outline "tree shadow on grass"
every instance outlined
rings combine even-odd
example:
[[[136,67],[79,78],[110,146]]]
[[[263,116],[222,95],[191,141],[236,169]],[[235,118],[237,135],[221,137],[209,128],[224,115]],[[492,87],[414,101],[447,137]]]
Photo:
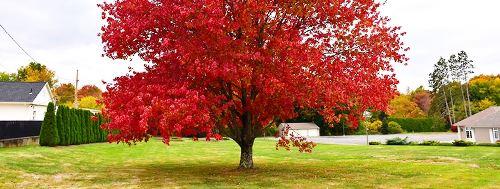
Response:
[[[107,185],[120,185],[120,183],[128,183],[128,186],[149,187],[163,187],[168,186],[173,187],[178,186],[183,187],[187,186],[194,187],[250,187],[283,187],[310,182],[323,183],[328,181],[337,180],[341,178],[340,172],[334,173],[322,170],[316,170],[309,168],[295,165],[289,166],[285,164],[280,164],[260,166],[250,170],[238,170],[236,166],[231,163],[227,164],[220,163],[216,164],[209,163],[205,164],[191,163],[181,164],[166,163],[162,164],[144,164],[110,168],[110,170],[100,170],[96,172],[95,177],[91,178],[92,182]]]

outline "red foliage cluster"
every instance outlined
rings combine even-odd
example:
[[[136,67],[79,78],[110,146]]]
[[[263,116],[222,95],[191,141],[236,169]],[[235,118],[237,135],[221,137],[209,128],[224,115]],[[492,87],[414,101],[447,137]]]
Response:
[[[283,148],[289,151],[291,148],[291,146],[296,147],[298,148],[299,152],[304,152],[311,153],[313,148],[317,145],[313,142],[309,141],[304,137],[297,133],[292,130],[292,132],[290,132],[290,128],[287,124],[285,127],[283,127],[280,133],[278,141],[276,145],[276,150],[279,150],[279,148]]]
[[[87,96],[92,96],[99,99],[100,97],[101,99],[102,92],[97,86],[93,85],[86,85],[84,86],[78,90],[78,98],[80,99]]]
[[[396,80],[390,62],[406,62],[404,45],[400,40],[400,28],[387,25],[389,19],[380,15],[378,10],[380,5],[371,0],[262,1],[206,0],[197,1],[185,0],[118,0],[110,4],[106,3],[99,6],[103,9],[102,17],[107,23],[102,29],[101,35],[105,48],[105,55],[114,59],[128,59],[135,55],[148,62],[145,72],[133,73],[116,79],[103,95],[105,107],[103,113],[110,121],[102,127],[111,131],[110,140],[130,143],[147,139],[152,135],[161,135],[168,144],[169,136],[200,133],[210,134],[215,129],[239,142],[252,140],[267,126],[275,120],[286,120],[296,116],[295,107],[306,107],[318,109],[328,122],[336,122],[348,118],[355,125],[362,112],[368,108],[385,110],[388,102],[395,93]],[[294,146],[313,146],[300,140],[293,141]]]
[[[95,122],[99,120],[99,117],[95,116],[97,115],[92,115],[90,118],[91,121]]]

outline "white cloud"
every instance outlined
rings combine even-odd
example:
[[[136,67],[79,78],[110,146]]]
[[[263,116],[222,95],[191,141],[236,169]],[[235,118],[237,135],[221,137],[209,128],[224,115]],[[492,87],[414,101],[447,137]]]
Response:
[[[466,51],[471,59],[474,60],[476,74],[500,74],[500,49],[498,45],[500,42],[500,24],[497,23],[500,18],[500,12],[496,10],[500,5],[500,1],[490,0],[479,0],[475,1],[461,0],[442,0],[438,1],[408,0],[401,1],[393,0],[388,0],[386,5],[381,9],[383,14],[389,16],[392,20],[391,24],[402,26],[402,30],[408,33],[403,39],[411,49],[408,53],[410,59],[408,66],[396,65],[396,74],[400,81],[398,87],[400,91],[405,91],[408,87],[415,88],[420,85],[427,86],[427,82],[428,74],[433,70],[433,65],[440,57],[447,58],[452,54],[455,54],[462,50]]]
[[[498,21],[500,17],[500,11],[495,10],[500,6],[500,1],[490,0],[442,0],[438,1],[422,0],[388,0],[381,13],[392,18],[392,24],[402,26],[407,33],[403,40],[412,48],[408,53],[410,59],[408,66],[396,65],[396,74],[400,81],[398,88],[404,92],[408,87],[415,88],[421,85],[427,86],[427,74],[432,71],[432,66],[441,56],[445,57],[464,49],[475,62],[476,73],[500,74],[500,25]],[[99,1],[79,1],[57,0],[44,1],[34,0],[24,0],[14,1],[0,0],[0,23],[39,61],[57,72],[58,79],[62,82],[73,82],[76,68],[80,69],[80,79],[83,84],[95,84],[102,87],[101,80],[111,81],[113,78],[127,73],[128,67],[141,68],[143,63],[139,61],[133,63],[126,61],[116,61],[101,57],[102,46],[97,35],[102,24],[100,17],[100,10],[96,5]],[[30,61],[4,33],[0,31],[0,71],[14,72],[20,66],[25,65]]]

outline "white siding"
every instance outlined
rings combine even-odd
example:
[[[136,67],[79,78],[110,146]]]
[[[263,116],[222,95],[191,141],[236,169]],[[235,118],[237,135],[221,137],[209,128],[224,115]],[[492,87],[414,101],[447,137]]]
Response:
[[[49,90],[47,83],[42,90],[39,93],[33,102],[33,104],[38,105],[40,105],[47,106],[49,102],[52,102],[51,94]]]
[[[34,120],[34,114],[33,116],[34,109],[31,105],[27,104],[0,104],[0,120],[5,121],[29,120]],[[37,117],[36,114],[35,117]]]
[[[296,137],[297,135],[297,134],[304,137],[311,137],[320,136],[319,131],[319,129],[308,129],[294,130],[290,129],[288,135],[290,136],[291,133],[295,134]]]

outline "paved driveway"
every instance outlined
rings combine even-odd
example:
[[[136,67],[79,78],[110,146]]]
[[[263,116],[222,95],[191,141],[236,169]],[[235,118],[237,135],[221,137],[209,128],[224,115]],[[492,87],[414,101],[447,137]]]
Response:
[[[425,140],[433,140],[443,142],[451,142],[454,140],[458,139],[457,133],[406,133],[404,134],[400,134],[378,135],[369,135],[368,138],[369,141],[377,141],[383,143],[385,143],[387,139],[390,139],[396,137],[404,138],[407,137],[409,141],[421,142]],[[350,135],[346,136],[331,136],[311,137],[307,139],[317,143],[332,144],[366,144],[367,138],[366,140],[366,135]]]

